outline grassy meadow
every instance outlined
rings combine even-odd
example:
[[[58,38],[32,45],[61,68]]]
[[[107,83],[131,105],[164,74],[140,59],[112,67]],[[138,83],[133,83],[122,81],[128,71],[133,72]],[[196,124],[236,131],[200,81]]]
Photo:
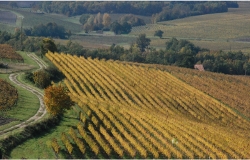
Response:
[[[57,137],[61,137],[61,133],[63,132],[67,132],[68,128],[72,127],[70,126],[75,126],[80,121],[77,119],[77,115],[75,110],[69,110],[65,115],[58,126],[49,130],[46,134],[38,135],[34,135],[34,138],[28,140],[14,149],[13,150],[9,156],[13,159],[18,159],[22,157],[24,158],[31,159],[40,159],[38,158],[47,159],[52,159],[56,158],[56,156],[49,146],[49,144],[52,138]],[[64,159],[64,155],[59,155],[59,157],[57,158]],[[30,154],[25,154],[25,153],[29,153]]]

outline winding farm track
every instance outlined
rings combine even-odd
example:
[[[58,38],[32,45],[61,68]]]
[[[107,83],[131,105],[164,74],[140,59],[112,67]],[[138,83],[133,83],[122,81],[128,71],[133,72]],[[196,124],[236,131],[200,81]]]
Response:
[[[23,122],[6,129],[2,131],[0,131],[0,135],[7,134],[21,128],[23,128],[39,120],[45,116],[46,112],[45,106],[43,100],[43,93],[37,89],[26,84],[22,83],[21,82],[17,80],[17,76],[21,74],[23,72],[18,72],[20,73],[14,73],[10,74],[9,78],[12,82],[21,87],[29,91],[37,96],[39,100],[40,104],[40,106],[37,112],[34,116],[31,117],[27,120]],[[32,54],[26,54],[31,58],[39,65],[39,69],[46,68],[47,66],[47,64],[38,58],[36,55]]]

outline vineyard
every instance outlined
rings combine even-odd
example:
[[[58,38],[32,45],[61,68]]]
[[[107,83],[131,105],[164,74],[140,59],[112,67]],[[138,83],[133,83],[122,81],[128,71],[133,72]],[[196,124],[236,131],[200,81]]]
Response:
[[[4,110],[10,109],[10,107],[11,107],[15,104],[16,104],[18,97],[18,93],[16,89],[11,85],[7,82],[2,79],[0,79],[0,96],[1,94],[0,99],[0,111],[2,112]],[[1,119],[0,121],[0,126],[1,124]]]
[[[143,65],[148,67],[157,66],[158,69],[164,70],[169,72],[176,77],[180,79],[199,90],[221,101],[225,104],[239,111],[245,116],[249,118],[250,118],[250,101],[249,97],[250,83],[250,79],[248,76],[244,76],[228,75],[216,73],[208,72],[201,72],[194,70],[183,68],[176,67],[172,66],[156,65],[151,65],[143,64]]]
[[[64,83],[70,91],[71,98],[77,103],[81,110],[79,114],[79,122],[77,126],[69,128],[62,132],[60,137],[56,137],[51,140],[50,146],[58,157],[71,158],[192,158],[214,158],[250,158],[250,137],[248,133],[250,128],[249,121],[244,118],[229,107],[201,91],[175,77],[169,72],[158,69],[154,66],[142,66],[108,60],[110,61],[73,56],[67,54],[49,53],[45,55],[63,72],[66,77]]]
[[[0,10],[0,23],[14,24],[15,25],[17,17],[15,14],[9,11],[4,11]]]
[[[1,60],[6,59],[13,61],[22,62],[24,61],[22,57],[22,56],[15,52],[15,51],[10,45],[4,44],[0,44],[0,58]]]

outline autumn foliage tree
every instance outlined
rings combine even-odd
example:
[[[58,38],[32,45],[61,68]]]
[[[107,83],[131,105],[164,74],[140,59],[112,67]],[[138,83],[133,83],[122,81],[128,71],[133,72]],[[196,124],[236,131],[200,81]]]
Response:
[[[0,113],[8,109],[9,109],[17,103],[18,97],[18,93],[15,87],[10,84],[6,81],[2,79],[0,79]]]
[[[48,51],[54,52],[57,51],[57,48],[53,40],[49,38],[44,38],[42,41],[42,43],[40,47],[41,52],[41,56],[45,55]]]
[[[104,26],[105,27],[109,27],[111,23],[111,18],[109,14],[108,13],[104,13],[103,17],[103,21],[102,22]]]
[[[69,110],[74,104],[74,102],[73,102],[68,94],[68,90],[61,84],[57,85],[53,84],[53,85],[47,87],[44,91],[44,101],[46,108],[47,112],[53,116],[57,116],[64,113],[66,111],[64,110]]]

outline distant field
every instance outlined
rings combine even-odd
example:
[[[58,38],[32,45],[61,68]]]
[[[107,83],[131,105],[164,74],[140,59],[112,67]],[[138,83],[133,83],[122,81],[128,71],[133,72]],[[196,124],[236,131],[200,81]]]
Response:
[[[140,27],[135,27],[131,34],[137,34],[146,32],[149,35],[153,35],[155,30],[161,29],[165,32],[163,36],[171,37],[175,37],[197,39],[228,39],[240,37],[244,36],[250,36],[250,31],[248,26],[250,25],[250,3],[246,2],[239,3],[240,7],[236,9],[229,9],[229,12],[223,13],[212,14],[197,16],[174,20],[161,22],[158,23]]]
[[[170,21],[160,22],[156,24],[149,24],[146,26],[134,27],[130,35],[138,35],[145,32],[148,37],[152,37],[155,31],[161,29],[164,33],[163,38],[168,38],[173,37],[190,40],[196,45],[214,50],[230,50],[230,44],[232,50],[241,50],[248,51],[249,44],[244,41],[240,41],[234,42],[235,40],[242,39],[242,37],[250,37],[250,32],[249,28],[250,24],[250,2],[238,2],[240,7],[236,9],[229,9],[229,12],[197,16],[174,20]],[[161,39],[153,38],[151,44],[152,45],[161,48],[165,46],[166,39]]]
[[[90,35],[75,35],[71,36],[71,38],[73,41],[78,43],[84,46],[84,48],[92,49],[97,48],[107,48],[113,44],[113,43],[117,45],[123,46],[127,48],[136,40],[136,37],[132,35],[126,36],[107,34],[107,36],[105,33],[103,34],[96,35],[98,34],[93,35],[89,34]],[[69,41],[68,40],[56,39],[55,40],[56,43],[65,44]]]
[[[17,24],[16,23],[17,16],[13,13],[9,11],[1,11],[0,9],[0,23]]]
[[[166,41],[170,38],[175,37],[177,38],[190,40],[194,44],[203,48],[207,48],[213,50],[234,50],[236,51],[241,50],[245,52],[249,52],[250,48],[248,41],[242,40],[250,37],[250,32],[249,28],[250,24],[250,2],[238,2],[240,7],[236,9],[229,9],[229,12],[223,13],[204,15],[191,17],[175,20],[162,22],[155,24],[151,24],[150,17],[141,16],[147,24],[146,26],[133,27],[132,32],[127,36],[122,35],[114,37],[107,37],[98,35],[96,36],[82,36],[75,39],[72,37],[73,40],[75,40],[87,48],[102,48],[106,46],[109,46],[113,43],[121,45],[127,47],[134,42],[137,36],[142,33],[146,33],[147,37],[151,38],[151,46],[160,49],[164,49]],[[159,29],[164,31],[163,39],[159,39],[158,37],[154,37],[154,32]],[[117,19],[122,15],[116,14],[111,14],[112,21]]]
[[[71,32],[80,32],[81,30],[81,25],[79,24],[73,23],[66,20],[64,19],[67,19],[66,16],[59,16],[55,14],[38,14],[30,12],[30,9],[14,9],[8,8],[5,6],[0,6],[0,9],[6,10],[10,10],[17,14],[19,15],[17,16],[22,16],[24,17],[23,22],[23,27],[26,28],[30,28],[34,26],[42,23],[45,24],[50,22],[54,22],[65,27],[66,30],[71,30]],[[21,26],[20,23],[22,21],[18,20],[21,21],[15,25],[15,24],[12,25],[19,27]]]
[[[80,16],[76,16],[68,17],[64,15],[56,14],[43,14],[41,15],[29,12],[29,9],[14,9],[13,12],[19,15],[24,16],[23,23],[24,28],[29,28],[40,23],[56,22],[57,24],[62,25],[68,30],[69,29],[75,34],[80,36],[72,36],[71,40],[83,45],[86,48],[105,48],[114,43],[126,47],[133,43],[138,35],[142,33],[146,33],[147,37],[151,38],[151,46],[160,49],[165,49],[165,42],[170,38],[175,37],[179,39],[186,39],[203,48],[207,48],[213,50],[232,50],[236,51],[241,50],[245,52],[249,52],[250,48],[248,43],[250,35],[249,25],[250,27],[250,2],[238,2],[240,8],[229,9],[229,12],[196,16],[180,19],[169,21],[160,22],[156,24],[151,24],[150,17],[140,16],[138,17],[143,18],[147,25],[145,26],[133,27],[132,32],[128,35],[106,36],[99,35],[83,36],[84,34],[82,26],[79,22]],[[10,30],[13,32],[16,26],[20,27],[21,18],[17,18],[16,25],[0,24],[2,30]],[[159,29],[164,31],[163,40],[153,36],[155,31]],[[116,20],[124,14],[111,14],[111,20]],[[67,40],[57,40],[55,42],[66,43]]]

